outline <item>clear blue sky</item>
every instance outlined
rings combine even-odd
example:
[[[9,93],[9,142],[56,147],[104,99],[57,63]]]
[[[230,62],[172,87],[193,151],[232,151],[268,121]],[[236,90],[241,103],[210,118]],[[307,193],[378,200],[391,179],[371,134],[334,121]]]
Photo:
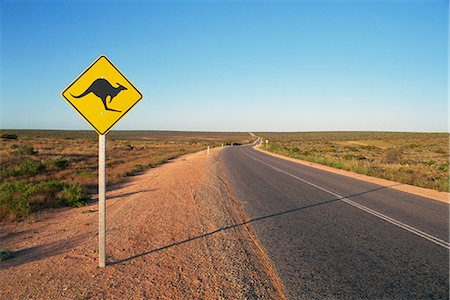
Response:
[[[65,129],[86,129],[90,128],[60,96],[60,92],[95,59],[105,53],[144,95],[143,99],[114,129],[233,131],[387,130],[392,131],[448,131],[448,0],[398,1],[185,1],[86,1],[78,2],[56,1],[7,1],[1,0],[1,71],[0,128]]]

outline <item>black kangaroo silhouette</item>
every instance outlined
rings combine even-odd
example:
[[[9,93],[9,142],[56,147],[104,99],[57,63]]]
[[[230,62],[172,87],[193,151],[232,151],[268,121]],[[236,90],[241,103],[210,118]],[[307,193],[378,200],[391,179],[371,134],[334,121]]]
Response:
[[[106,111],[122,112],[121,111],[113,109],[107,107],[107,103],[106,100],[109,95],[110,97],[109,104],[122,90],[126,90],[128,89],[117,82],[118,87],[113,87],[106,79],[100,78],[94,81],[83,93],[77,96],[71,95],[75,98],[81,98],[92,92],[96,96],[101,99],[104,105]]]

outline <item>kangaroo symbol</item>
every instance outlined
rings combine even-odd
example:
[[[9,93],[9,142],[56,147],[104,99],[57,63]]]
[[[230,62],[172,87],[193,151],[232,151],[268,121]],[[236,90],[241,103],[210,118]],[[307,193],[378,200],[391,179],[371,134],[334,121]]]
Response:
[[[107,103],[106,101],[108,96],[110,97],[109,104],[122,90],[126,90],[128,89],[117,82],[118,87],[113,87],[106,79],[100,78],[94,81],[83,93],[77,96],[71,95],[75,98],[81,98],[92,92],[96,96],[101,99],[104,105],[106,111],[122,112],[121,111],[113,109],[107,107]]]

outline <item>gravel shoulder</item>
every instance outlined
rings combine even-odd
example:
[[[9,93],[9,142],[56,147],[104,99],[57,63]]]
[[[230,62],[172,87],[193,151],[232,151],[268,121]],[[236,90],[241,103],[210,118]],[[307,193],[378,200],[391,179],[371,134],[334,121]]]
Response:
[[[281,283],[270,261],[256,238],[243,208],[233,192],[220,162],[219,149],[212,149],[210,157],[204,151],[184,156],[130,179],[107,194],[107,268],[97,268],[97,202],[81,208],[42,212],[32,221],[0,225],[0,248],[15,251],[15,257],[0,263],[1,299],[37,298],[42,299],[114,298],[191,299],[232,299],[255,298],[285,299]]]

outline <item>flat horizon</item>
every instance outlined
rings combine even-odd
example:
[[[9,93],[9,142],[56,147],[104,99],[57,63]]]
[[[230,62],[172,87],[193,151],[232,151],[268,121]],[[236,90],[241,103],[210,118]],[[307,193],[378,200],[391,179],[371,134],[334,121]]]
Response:
[[[206,130],[188,130],[156,129],[122,129],[118,130],[113,130],[108,133],[117,132],[187,132],[210,133],[251,133],[263,132],[272,133],[297,133],[320,132],[369,132],[404,133],[446,133],[450,134],[450,132],[446,131],[406,131],[384,130],[314,130],[316,131],[288,130],[283,131],[275,130],[233,130],[216,130],[212,131]],[[97,134],[95,130],[83,129],[45,129],[41,128],[37,129],[30,129],[4,128],[0,128],[0,131],[66,131],[91,132]]]

